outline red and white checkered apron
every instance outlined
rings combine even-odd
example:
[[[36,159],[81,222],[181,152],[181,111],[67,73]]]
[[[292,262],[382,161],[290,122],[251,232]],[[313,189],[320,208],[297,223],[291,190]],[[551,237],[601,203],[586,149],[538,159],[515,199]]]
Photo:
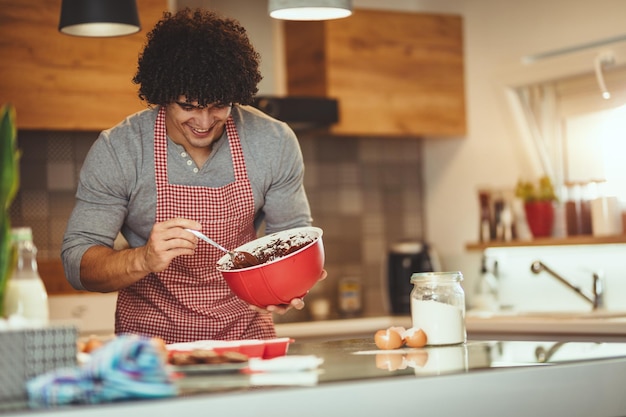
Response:
[[[224,254],[220,250],[200,240],[194,256],[181,256],[174,259],[166,270],[157,274],[153,273],[119,292],[116,315],[116,333],[132,333],[161,337],[168,343],[204,340],[266,339],[276,337],[271,315],[257,313],[232,293],[216,267],[216,262]],[[156,223],[177,217],[192,219],[201,223],[203,232],[227,248],[234,248],[256,237],[253,225],[254,209],[253,193],[249,182],[239,137],[232,116],[227,119],[226,129],[233,161],[235,181],[225,186],[215,188],[169,184],[167,172],[167,141],[165,125],[165,108],[160,109],[154,128],[154,155],[157,192]]]

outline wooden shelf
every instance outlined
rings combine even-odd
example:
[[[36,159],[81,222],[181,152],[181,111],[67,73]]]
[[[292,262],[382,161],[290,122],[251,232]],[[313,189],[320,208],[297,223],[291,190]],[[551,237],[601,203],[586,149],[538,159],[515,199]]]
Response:
[[[482,250],[489,248],[506,247],[524,247],[547,246],[580,245],[620,244],[626,244],[626,235],[617,235],[615,236],[598,237],[590,236],[578,236],[562,238],[540,238],[529,241],[522,241],[500,242],[496,241],[471,243],[466,244],[466,249],[471,251]]]

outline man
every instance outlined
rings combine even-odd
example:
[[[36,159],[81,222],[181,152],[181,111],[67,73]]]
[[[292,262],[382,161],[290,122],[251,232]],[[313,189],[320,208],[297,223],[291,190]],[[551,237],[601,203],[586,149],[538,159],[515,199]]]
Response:
[[[286,125],[249,106],[261,79],[258,54],[251,45],[244,29],[235,20],[220,18],[214,12],[187,9],[174,14],[166,13],[149,34],[133,82],[139,85],[139,97],[147,102],[151,108],[130,116],[117,126],[102,132],[87,156],[81,172],[76,203],[65,232],[62,255],[67,278],[74,288],[100,292],[119,291],[115,321],[115,333],[134,333],[161,337],[168,343],[207,339],[273,338],[275,334],[271,312],[284,313],[288,308],[268,305],[267,310],[254,309],[233,295],[214,265],[223,252],[199,240],[186,229],[200,230],[230,250],[253,239],[264,220],[266,233],[312,224],[310,210],[302,182],[304,169],[301,152],[294,132]],[[115,250],[113,242],[120,231],[129,243],[129,248]],[[295,298],[289,307],[303,308],[303,300]]]

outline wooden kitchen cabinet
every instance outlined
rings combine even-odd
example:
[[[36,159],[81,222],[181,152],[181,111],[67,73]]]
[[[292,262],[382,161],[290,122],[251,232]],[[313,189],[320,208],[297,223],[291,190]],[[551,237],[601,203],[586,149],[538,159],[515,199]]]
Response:
[[[131,80],[135,73],[138,55],[143,45],[146,34],[162,16],[163,11],[167,9],[167,0],[137,0],[141,31],[134,35],[110,38],[87,38],[68,36],[57,31],[62,0],[0,0],[0,54],[2,62],[0,69],[0,105],[9,102],[15,106],[18,129],[65,130],[100,130],[111,127],[128,115],[146,107],[137,97],[137,87]]]
[[[330,128],[332,133],[351,135],[433,136],[466,135],[462,22],[461,16],[356,9],[351,17],[337,20],[308,22],[284,21],[284,32],[287,73],[287,90],[289,95],[330,97],[338,99],[340,122]]]

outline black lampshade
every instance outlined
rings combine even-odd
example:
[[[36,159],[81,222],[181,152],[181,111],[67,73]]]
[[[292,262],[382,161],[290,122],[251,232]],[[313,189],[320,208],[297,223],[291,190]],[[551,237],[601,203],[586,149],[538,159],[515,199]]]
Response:
[[[110,37],[127,35],[135,33],[141,30],[137,9],[136,0],[62,0],[59,31],[69,35],[91,37]]]

